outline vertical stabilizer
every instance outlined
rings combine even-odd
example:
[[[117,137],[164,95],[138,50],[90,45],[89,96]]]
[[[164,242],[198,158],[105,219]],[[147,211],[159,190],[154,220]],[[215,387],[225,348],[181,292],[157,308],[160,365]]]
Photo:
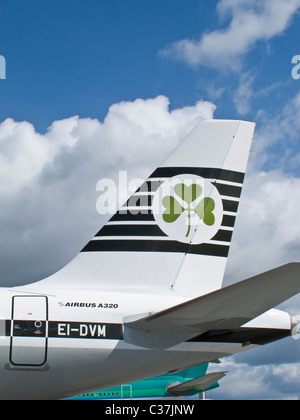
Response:
[[[174,291],[185,297],[196,297],[210,292],[221,287],[230,245],[254,129],[254,123],[225,120],[209,120],[201,123],[196,127],[165,161],[132,196],[84,248],[81,252],[71,263],[58,273],[42,282],[52,282],[57,287],[65,287],[69,284],[87,289],[110,288],[131,290],[152,289],[159,293],[165,291]]]

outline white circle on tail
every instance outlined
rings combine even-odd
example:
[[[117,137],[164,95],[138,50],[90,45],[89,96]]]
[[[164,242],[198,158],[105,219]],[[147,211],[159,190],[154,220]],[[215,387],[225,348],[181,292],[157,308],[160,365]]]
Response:
[[[183,174],[171,178],[163,182],[154,195],[152,208],[155,219],[161,230],[172,239],[183,243],[200,244],[208,241],[216,235],[220,228],[223,217],[223,206],[221,197],[216,187],[206,179],[201,177],[189,174]]]

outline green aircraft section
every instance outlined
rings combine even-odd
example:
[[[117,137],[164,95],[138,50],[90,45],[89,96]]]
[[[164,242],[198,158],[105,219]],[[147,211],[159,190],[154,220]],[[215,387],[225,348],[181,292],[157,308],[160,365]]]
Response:
[[[130,383],[99,391],[92,392],[85,394],[69,398],[69,400],[101,400],[152,399],[169,399],[173,397],[179,397],[183,398],[195,395],[218,387],[219,385],[218,381],[215,381],[204,389],[202,389],[204,385],[194,385],[195,380],[202,380],[202,383],[205,384],[205,378],[210,375],[206,375],[208,363],[202,365],[178,372],[159,376]],[[180,389],[172,396],[172,390],[183,384],[187,386],[182,395],[181,394]],[[220,376],[224,376],[223,372]],[[179,393],[180,395],[175,395]]]

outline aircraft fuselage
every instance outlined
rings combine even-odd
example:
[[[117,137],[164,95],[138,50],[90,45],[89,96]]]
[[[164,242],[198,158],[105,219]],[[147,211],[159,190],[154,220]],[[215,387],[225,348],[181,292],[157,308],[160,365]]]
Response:
[[[261,345],[258,334],[263,331],[264,341],[267,335],[264,326],[266,319],[270,335],[270,341],[289,335],[291,330],[291,321],[288,313],[272,310],[245,326],[241,342],[241,333],[236,332],[215,334],[215,339],[200,336],[167,349],[147,349],[125,342],[123,335],[123,322],[135,314],[139,317],[183,302],[187,299],[165,295],[130,293],[71,291],[60,290],[56,292],[50,290],[46,293],[30,293],[25,289],[0,289],[0,399],[59,399],[91,391],[104,389],[125,383],[159,375],[175,370],[180,370]]]

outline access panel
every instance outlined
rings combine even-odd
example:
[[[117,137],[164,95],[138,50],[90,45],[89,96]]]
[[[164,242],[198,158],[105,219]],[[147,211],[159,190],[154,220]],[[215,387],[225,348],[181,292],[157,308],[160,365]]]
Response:
[[[13,365],[20,366],[41,366],[46,363],[47,355],[47,343],[48,313],[47,296],[14,296],[12,300],[12,313],[11,336],[10,361]]]

